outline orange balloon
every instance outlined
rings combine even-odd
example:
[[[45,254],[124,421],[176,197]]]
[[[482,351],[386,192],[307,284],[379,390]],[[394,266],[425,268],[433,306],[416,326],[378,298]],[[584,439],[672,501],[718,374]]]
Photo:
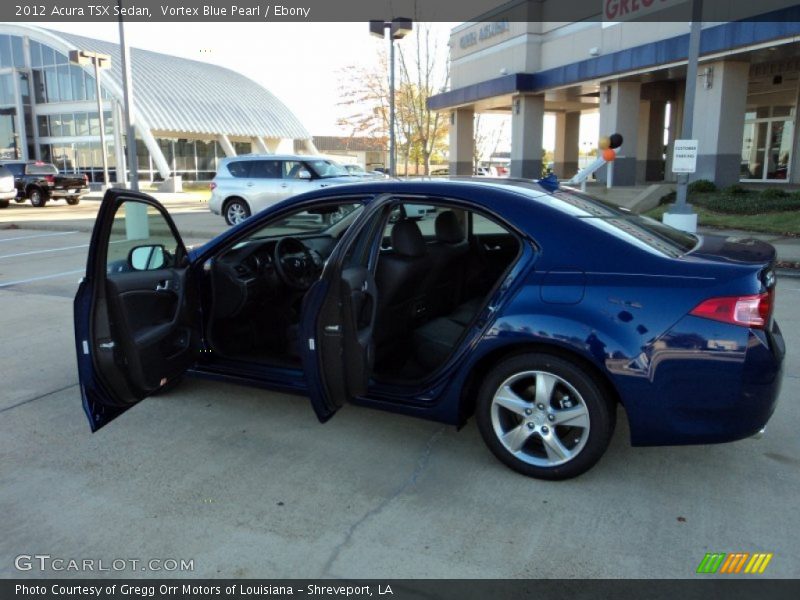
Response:
[[[615,150],[609,148],[604,150],[603,149],[602,155],[603,159],[607,162],[610,162],[614,160],[616,156],[616,154]]]

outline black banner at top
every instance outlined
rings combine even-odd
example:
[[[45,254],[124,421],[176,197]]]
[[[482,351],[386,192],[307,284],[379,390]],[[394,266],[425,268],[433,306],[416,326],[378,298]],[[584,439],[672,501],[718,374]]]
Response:
[[[502,21],[509,22],[556,22],[601,21],[612,23],[630,21],[691,22],[692,2],[701,0],[388,0],[283,0],[276,5],[267,0],[158,0],[4,0],[0,5],[0,20],[11,22],[44,22],[63,21],[82,22],[123,20],[138,22],[333,22],[402,19],[432,22]],[[790,0],[703,0],[703,21],[714,22],[760,20],[800,21],[800,4]]]

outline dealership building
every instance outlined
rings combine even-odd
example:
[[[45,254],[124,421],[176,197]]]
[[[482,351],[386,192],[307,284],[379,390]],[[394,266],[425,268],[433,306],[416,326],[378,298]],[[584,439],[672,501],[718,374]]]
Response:
[[[133,88],[132,118],[135,131],[138,168],[140,180],[166,182],[164,186],[176,190],[182,180],[207,180],[213,177],[220,158],[251,152],[266,153],[302,151],[316,153],[309,133],[289,109],[266,89],[242,75],[222,67],[134,48],[130,50]],[[112,182],[126,172],[126,140],[123,116],[123,91],[120,52],[117,44],[26,25],[0,23],[0,159],[33,159],[54,162],[64,173],[86,173],[91,181],[102,182],[102,155],[94,67],[69,63],[69,51],[80,50],[110,55],[110,68],[101,71],[100,83],[108,165]]]
[[[599,134],[621,133],[625,140],[614,166],[614,184],[632,185],[675,180],[671,168],[673,141],[681,139],[690,23],[652,14],[638,22],[600,13],[623,4],[597,0],[583,20],[546,19],[564,4],[558,0],[535,2],[536,18],[518,19],[520,12],[492,12],[453,28],[450,40],[450,89],[429,99],[429,108],[450,113],[450,173],[472,174],[475,113],[511,115],[511,175],[538,178],[542,171],[544,114],[554,114],[556,127],[554,170],[559,177],[572,177],[577,171],[581,114],[599,112]],[[691,137],[698,140],[697,172],[691,178],[711,180],[722,186],[738,183],[800,183],[800,152],[797,122],[800,67],[800,6],[782,1],[765,0],[747,5],[759,15],[737,15],[738,5],[716,4],[730,13],[703,24]],[[637,2],[624,5],[642,7],[654,3]],[[605,179],[605,169],[599,170],[598,179]]]

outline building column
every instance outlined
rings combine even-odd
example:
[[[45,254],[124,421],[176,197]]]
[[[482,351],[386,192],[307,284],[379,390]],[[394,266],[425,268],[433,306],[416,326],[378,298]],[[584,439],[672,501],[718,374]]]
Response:
[[[557,177],[564,179],[570,178],[576,174],[578,170],[580,119],[581,114],[578,110],[571,112],[560,112],[556,114],[555,135],[554,170]]]
[[[533,179],[541,179],[543,155],[544,95],[523,95],[512,98],[511,147],[510,176],[515,177]]]
[[[731,61],[702,62],[699,68],[699,75],[695,97],[692,138],[698,140],[697,172],[691,176],[691,180],[704,179],[712,181],[720,187],[737,183],[740,178],[740,168],[750,64],[746,61]]]
[[[609,136],[614,133],[620,133],[623,137],[623,145],[618,151],[617,157],[614,163],[614,172],[613,181],[614,185],[636,185],[636,162],[638,139],[638,129],[640,109],[641,83],[637,82],[605,82],[600,84],[600,109],[599,130],[600,136]],[[606,182],[607,169],[601,168],[597,173],[598,181]]]
[[[271,154],[265,143],[263,139],[257,136],[251,137],[251,143],[256,152],[262,154]]]
[[[227,157],[234,157],[237,155],[235,150],[227,135],[221,134],[217,136],[217,140],[224,152]]]
[[[663,156],[664,146],[664,125],[666,106],[666,100],[643,100],[640,104],[638,131],[638,140],[636,148],[636,181],[641,184],[646,182],[663,181],[665,176],[664,169],[665,165]]]
[[[449,175],[472,175],[474,170],[474,149],[475,145],[474,134],[474,109],[470,107],[455,110],[450,113],[449,148]]]
[[[124,187],[129,190],[128,182],[127,163],[125,149],[123,142],[123,120],[121,117],[121,108],[119,103],[115,102],[112,105],[113,135],[115,151],[116,167],[116,183],[117,187]]]

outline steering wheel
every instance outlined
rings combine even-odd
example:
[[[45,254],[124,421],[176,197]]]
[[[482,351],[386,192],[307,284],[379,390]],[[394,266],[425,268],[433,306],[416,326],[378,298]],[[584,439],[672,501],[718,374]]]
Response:
[[[290,288],[303,291],[307,290],[318,277],[318,267],[309,249],[299,239],[291,237],[284,237],[278,241],[274,249],[276,271],[281,280]]]

